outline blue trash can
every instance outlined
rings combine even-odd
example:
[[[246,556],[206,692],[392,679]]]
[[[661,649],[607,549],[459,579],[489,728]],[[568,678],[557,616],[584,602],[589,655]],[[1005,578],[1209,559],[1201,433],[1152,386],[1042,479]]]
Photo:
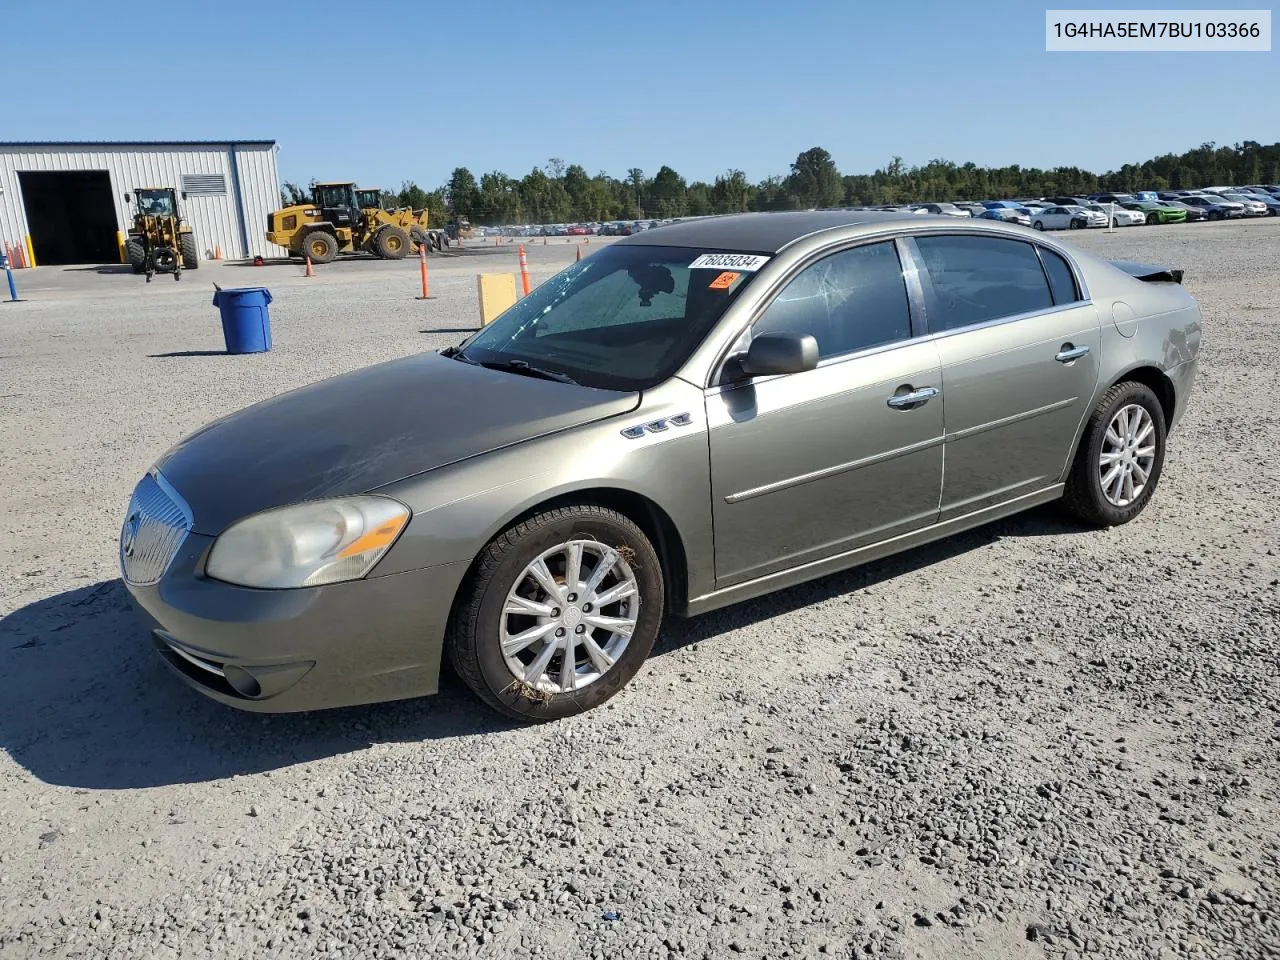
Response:
[[[219,308],[227,354],[238,354],[269,351],[272,345],[268,304],[273,300],[270,292],[264,288],[217,289],[212,302]]]

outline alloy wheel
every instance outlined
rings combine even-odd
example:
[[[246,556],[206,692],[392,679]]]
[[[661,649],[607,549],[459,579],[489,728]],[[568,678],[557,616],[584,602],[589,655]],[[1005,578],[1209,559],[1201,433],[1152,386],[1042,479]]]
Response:
[[[1140,404],[1129,404],[1120,409],[1112,419],[1106,430],[1099,460],[1099,475],[1102,492],[1108,501],[1116,507],[1126,507],[1139,498],[1146,487],[1156,459],[1155,425],[1149,411]]]
[[[629,644],[639,619],[640,593],[633,568],[623,553],[595,540],[573,540],[544,551],[525,567],[508,593],[502,610],[500,635],[503,657],[515,682],[528,685],[548,694],[572,693],[594,683],[612,668]]]

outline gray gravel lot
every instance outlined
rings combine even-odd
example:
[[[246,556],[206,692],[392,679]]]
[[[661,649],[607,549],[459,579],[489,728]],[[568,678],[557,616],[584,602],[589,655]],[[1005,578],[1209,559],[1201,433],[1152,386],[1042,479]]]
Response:
[[[26,303],[0,305],[0,616],[0,956],[115,957],[811,957],[1280,957],[1280,467],[1280,220],[1203,224],[1074,234],[1068,239],[1111,256],[1181,265],[1206,314],[1200,380],[1151,507],[1132,525],[1107,531],[1081,530],[1047,508],[892,559],[668,627],[649,666],[605,709],[551,726],[515,728],[482,710],[453,682],[436,698],[309,715],[259,716],[230,711],[186,689],[155,658],[116,578],[117,527],[135,479],[173,441],[216,416],[330,374],[457,341],[476,323],[475,272],[515,269],[514,246],[431,260],[433,301],[417,301],[417,263],[335,263],[308,280],[296,264],[259,268],[206,264],[180,281],[47,267],[17,274]],[[270,287],[276,349],[258,357],[224,357],[210,283]],[[528,247],[535,281],[573,259],[573,244]]]

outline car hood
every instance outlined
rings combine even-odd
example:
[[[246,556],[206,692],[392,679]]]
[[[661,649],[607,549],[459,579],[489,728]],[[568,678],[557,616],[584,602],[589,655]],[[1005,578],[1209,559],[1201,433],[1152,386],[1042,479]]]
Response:
[[[365,492],[400,479],[507,446],[630,411],[638,405],[639,395],[572,385],[492,370],[429,353],[380,364],[291,391],[213,422],[177,444],[156,463],[159,470],[188,503],[193,515],[195,532],[215,536],[234,521],[255,512],[300,501]]]

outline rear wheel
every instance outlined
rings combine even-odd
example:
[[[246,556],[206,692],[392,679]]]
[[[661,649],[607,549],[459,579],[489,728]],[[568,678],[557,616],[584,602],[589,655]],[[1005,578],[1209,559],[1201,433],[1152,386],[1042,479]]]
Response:
[[[663,618],[664,584],[658,556],[641,530],[625,516],[600,506],[581,505],[548,510],[508,529],[484,548],[452,614],[446,648],[455,671],[485,703],[503,714],[526,720],[552,720],[585,712],[611,698],[633,677],[650,652]]]
[[[337,238],[332,234],[325,231],[313,231],[305,237],[302,246],[303,256],[309,256],[313,263],[327,264],[336,258],[339,249]]]
[[[188,233],[180,235],[181,264],[184,269],[191,270],[197,269],[199,263],[197,245],[193,234]]]
[[[389,224],[379,229],[373,238],[372,245],[373,251],[380,257],[384,259],[401,259],[406,255],[409,249],[409,237],[404,230],[397,226]]]
[[[145,248],[142,243],[132,238],[128,238],[125,243],[126,260],[130,265],[134,273],[141,273],[145,272],[146,256]]]
[[[1082,521],[1099,526],[1110,526],[1126,523],[1141,512],[1155,491],[1163,467],[1167,428],[1162,407],[1149,386],[1134,382],[1122,382],[1109,389],[1098,402],[1087,424],[1067,481],[1064,502],[1067,509]]]

